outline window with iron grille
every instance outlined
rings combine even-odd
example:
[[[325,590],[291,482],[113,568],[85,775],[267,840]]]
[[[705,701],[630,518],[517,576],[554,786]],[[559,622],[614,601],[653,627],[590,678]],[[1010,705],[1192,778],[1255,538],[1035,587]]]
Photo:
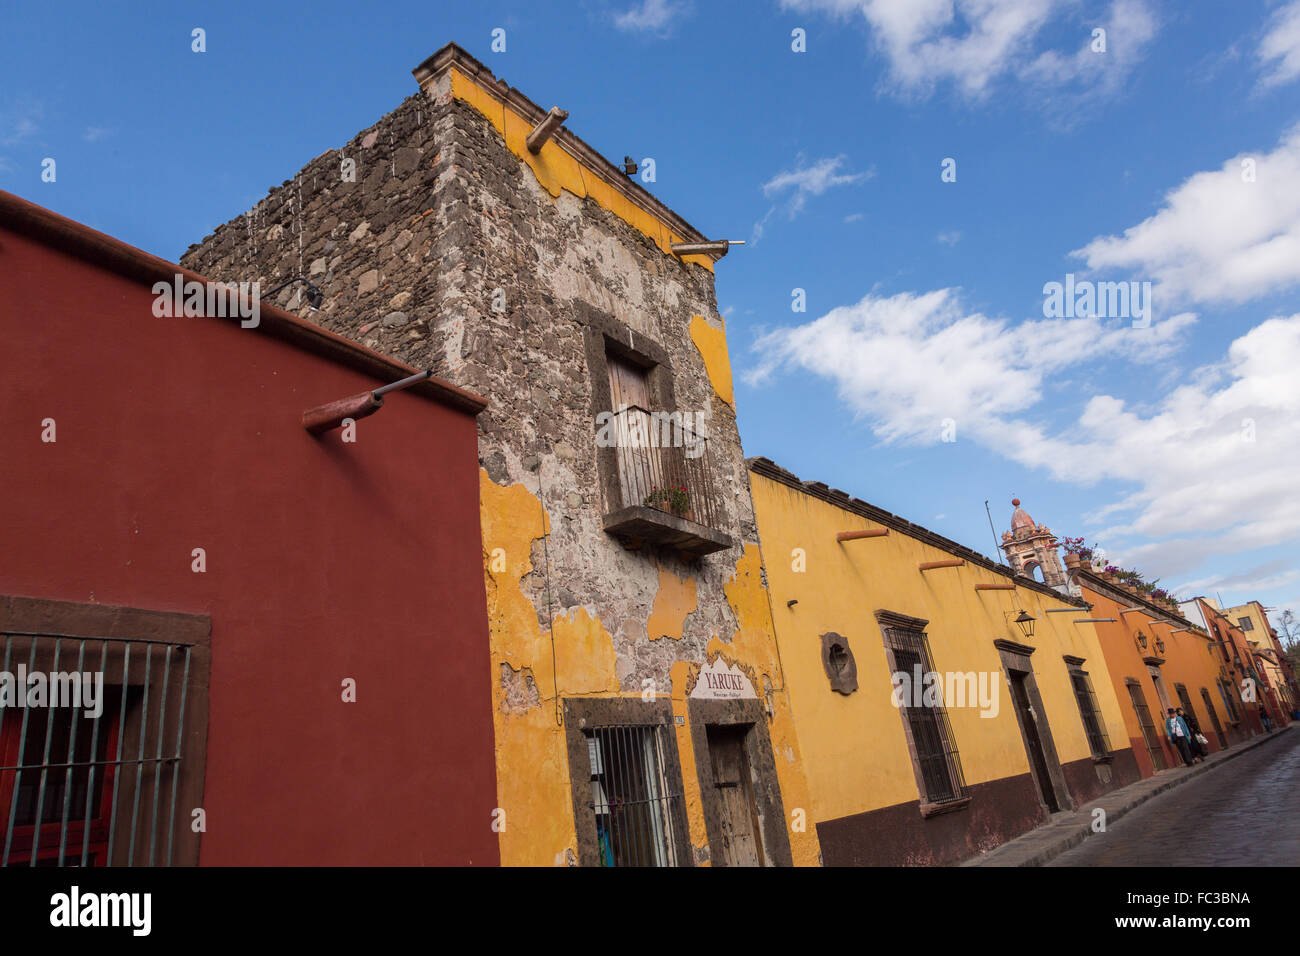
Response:
[[[1242,631],[1253,631],[1253,621],[1249,616],[1239,618],[1239,626]]]
[[[904,695],[900,709],[918,777],[922,804],[940,804],[963,800],[968,796],[956,743],[942,701],[926,705],[924,697]],[[935,671],[927,637],[923,630],[887,625],[882,622],[885,645],[891,659],[892,674],[907,674],[908,681],[914,684],[918,673],[922,675]]]
[[[1163,770],[1167,768],[1163,746],[1157,734],[1140,684],[1132,678],[1127,678],[1126,684],[1143,736],[1154,770]]]
[[[197,836],[191,831],[191,811],[200,793],[203,755],[193,712],[207,701],[194,699],[200,673],[206,687],[206,654],[201,668],[194,666],[194,644],[181,641],[72,635],[6,629],[0,632],[4,676],[13,692],[0,700],[0,866],[84,866],[167,865],[197,862]],[[48,692],[37,696],[34,680],[44,681]],[[74,699],[67,696],[74,680],[82,685]],[[98,687],[92,702],[83,679]],[[56,680],[64,687],[57,701],[52,693]]]
[[[1210,719],[1221,749],[1227,747],[1227,743],[1225,735],[1217,713],[1212,703],[1211,697],[1207,688],[1202,687],[1200,690],[1201,699]]]
[[[608,725],[584,731],[590,768],[590,806],[595,818],[597,846],[600,866],[674,866],[685,863],[678,858],[677,820],[682,819],[682,792],[670,785],[665,765],[660,727],[653,725]]]
[[[1069,674],[1092,755],[1097,758],[1109,757],[1110,753],[1108,734],[1105,729],[1100,706],[1088,673],[1078,664],[1068,664]]]
[[[1217,683],[1218,688],[1226,707],[1231,720],[1235,722],[1239,720],[1238,714],[1232,694],[1226,682],[1221,679]]]

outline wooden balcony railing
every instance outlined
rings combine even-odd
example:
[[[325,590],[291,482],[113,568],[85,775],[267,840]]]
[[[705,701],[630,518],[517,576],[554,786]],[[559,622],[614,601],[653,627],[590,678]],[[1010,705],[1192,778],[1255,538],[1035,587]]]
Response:
[[[612,444],[607,493],[606,529],[624,538],[659,542],[690,553],[701,554],[730,547],[732,542],[720,529],[721,510],[715,491],[708,436],[684,423],[682,413],[654,412],[630,404],[615,414],[610,428],[602,430],[603,444]]]

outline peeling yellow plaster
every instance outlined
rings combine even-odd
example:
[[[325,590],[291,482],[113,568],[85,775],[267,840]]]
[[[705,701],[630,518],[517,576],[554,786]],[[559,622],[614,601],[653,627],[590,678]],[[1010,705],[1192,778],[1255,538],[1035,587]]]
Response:
[[[673,692],[672,704],[674,716],[684,718],[681,724],[674,722],[682,775],[689,837],[693,850],[698,851],[708,846],[708,837],[703,815],[702,799],[689,718],[686,689],[699,665],[688,661],[676,661],[670,670]]]
[[[481,469],[480,500],[494,705],[495,752],[499,806],[506,811],[505,829],[499,832],[502,865],[554,866],[556,855],[576,845],[564,729],[556,720],[556,671],[552,666],[551,638],[538,623],[536,611],[519,582],[532,571],[530,552],[533,541],[549,532],[549,520],[537,498],[522,485],[498,486]],[[613,641],[598,619],[578,607],[554,621],[555,655],[562,694],[579,695],[618,689]],[[541,705],[509,713],[503,711],[506,693],[500,682],[503,662],[515,670],[531,667]],[[493,573],[493,552],[500,548],[505,554],[505,569]]]
[[[694,577],[679,577],[671,571],[659,566],[659,586],[647,625],[648,638],[652,641],[665,637],[681,640],[685,618],[698,608],[697,583]]]
[[[691,337],[704,362],[705,368],[715,392],[721,400],[735,409],[732,375],[724,328],[714,328],[703,316],[695,315],[692,319],[690,330]]]
[[[686,241],[653,215],[630,200],[593,170],[587,169],[553,140],[547,141],[536,155],[527,150],[526,143],[532,124],[466,75],[454,68],[449,71],[453,96],[467,103],[487,118],[502,136],[508,149],[533,171],[542,187],[554,198],[559,198],[562,189],[580,198],[589,198],[647,236],[667,255],[700,265],[713,272],[713,262],[710,257],[702,255],[673,256],[670,243]]]
[[[763,584],[761,554],[758,545],[747,542],[737,563],[735,576],[724,585],[724,592],[737,618],[738,627],[729,645],[714,636],[706,650],[706,657],[721,652],[727,660],[750,669],[757,678],[754,689],[763,699],[765,677],[772,685],[772,710],[768,727],[785,814],[785,824],[789,836],[793,862],[797,866],[819,866],[820,848],[812,822],[810,795],[802,766],[790,703],[784,685],[767,590]],[[806,820],[804,832],[791,831],[792,812],[802,808]]]

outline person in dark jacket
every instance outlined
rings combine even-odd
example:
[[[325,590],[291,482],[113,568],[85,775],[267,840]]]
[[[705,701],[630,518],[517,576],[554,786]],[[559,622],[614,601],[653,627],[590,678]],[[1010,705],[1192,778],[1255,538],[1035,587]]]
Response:
[[[1192,766],[1194,762],[1191,749],[1189,730],[1184,719],[1176,714],[1174,707],[1168,707],[1167,712],[1166,731],[1170,741],[1175,747],[1187,766]]]
[[[1198,738],[1202,736],[1198,721],[1194,715],[1186,712],[1181,708],[1176,708],[1176,714],[1183,719],[1189,730],[1189,744],[1195,759],[1203,759],[1208,756],[1208,748],[1206,744],[1201,743]]]

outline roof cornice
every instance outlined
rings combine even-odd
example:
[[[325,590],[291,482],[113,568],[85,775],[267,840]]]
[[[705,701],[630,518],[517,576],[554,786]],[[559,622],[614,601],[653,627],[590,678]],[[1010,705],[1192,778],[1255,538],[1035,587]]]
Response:
[[[1042,593],[1066,604],[1087,608],[1088,602],[1060,592],[1050,586],[1016,573],[1008,567],[991,561],[984,555],[923,527],[820,482],[804,481],[766,457],[754,457],[746,460],[747,467],[752,472],[854,514],[864,517],[1012,580],[1017,586]]]
[[[634,180],[623,174],[620,168],[566,127],[562,126],[551,135],[550,141],[559,145],[576,160],[645,212],[661,221],[688,242],[705,242],[712,241]],[[453,68],[465,75],[483,89],[535,125],[547,116],[548,112],[521,92],[493,74],[491,70],[457,44],[449,42],[411,71],[422,90]],[[715,262],[723,257],[720,253],[693,253],[707,255]]]

